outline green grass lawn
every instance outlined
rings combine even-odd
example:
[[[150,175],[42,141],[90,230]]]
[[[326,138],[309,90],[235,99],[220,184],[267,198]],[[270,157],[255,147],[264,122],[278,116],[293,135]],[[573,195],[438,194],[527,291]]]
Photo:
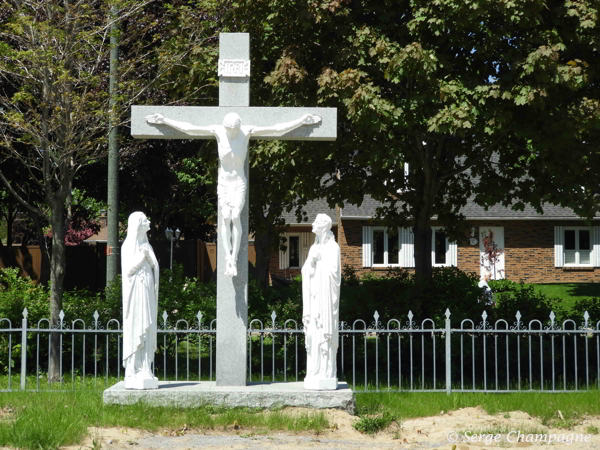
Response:
[[[15,392],[3,393],[0,397],[0,446],[33,449],[55,449],[60,446],[80,443],[86,435],[88,426],[137,428],[155,432],[162,430],[178,430],[186,425],[191,429],[230,429],[235,426],[245,430],[254,431],[267,430],[310,431],[318,433],[330,426],[323,412],[293,415],[284,411],[261,412],[257,409],[247,408],[227,409],[209,406],[186,409],[167,407],[151,407],[141,404],[127,406],[103,405],[101,388],[70,392]],[[436,416],[442,412],[467,407],[481,406],[491,414],[513,411],[523,411],[542,419],[543,423],[561,427],[570,427],[585,415],[600,415],[600,391],[590,391],[583,394],[546,394],[542,393],[504,394],[456,393],[449,396],[444,393],[396,393],[356,394],[358,414],[366,418],[376,413],[399,420],[418,417]],[[564,421],[556,422],[558,409],[563,415]]]
[[[600,297],[600,283],[549,283],[547,284],[525,284],[525,286],[533,286],[536,292],[540,292],[548,296],[548,297],[559,298],[563,300],[563,307],[569,310],[571,309],[577,300],[590,297]]]
[[[449,411],[467,407],[482,406],[488,413],[493,414],[514,411],[522,411],[541,419],[543,424],[568,427],[585,415],[600,416],[600,391],[589,391],[581,394],[512,393],[508,394],[463,393],[454,393],[449,396],[443,393],[380,393],[356,394],[358,414],[371,414],[387,412],[399,419],[405,419],[438,415],[443,411]],[[563,415],[565,421],[556,422],[558,409]]]
[[[155,432],[162,430],[178,430],[185,426],[192,429],[226,429],[234,426],[243,430],[278,430],[319,432],[330,426],[324,414],[318,411],[298,415],[294,415],[281,411],[271,411],[263,414],[259,409],[247,408],[226,409],[221,407],[205,406],[184,409],[172,407],[150,407],[141,403],[126,406],[112,405],[104,405],[102,398],[102,390],[83,390],[72,392],[17,392],[3,393],[0,397],[0,446],[33,449],[55,449],[60,446],[76,444],[82,441],[86,435],[88,426],[137,428]]]

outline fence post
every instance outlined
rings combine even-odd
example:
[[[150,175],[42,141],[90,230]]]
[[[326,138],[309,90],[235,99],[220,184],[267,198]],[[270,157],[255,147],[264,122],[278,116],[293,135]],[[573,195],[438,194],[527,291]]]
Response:
[[[26,390],[26,369],[27,347],[27,320],[28,312],[26,307],[23,311],[23,316],[21,328],[21,365],[20,386],[21,390]]]
[[[447,395],[451,395],[451,325],[450,316],[451,314],[448,308],[445,313],[446,317],[445,324],[445,339],[446,361],[445,367],[446,377],[446,391]]]

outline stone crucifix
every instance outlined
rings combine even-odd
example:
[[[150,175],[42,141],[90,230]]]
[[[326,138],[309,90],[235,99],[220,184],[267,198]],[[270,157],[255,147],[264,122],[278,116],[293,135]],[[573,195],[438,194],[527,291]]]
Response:
[[[218,386],[241,386],[246,385],[247,361],[248,273],[248,164],[247,152],[249,140],[256,139],[300,140],[335,140],[337,136],[337,112],[335,108],[317,108],[249,107],[249,82],[250,68],[249,35],[245,33],[220,33],[219,84],[219,107],[133,106],[131,131],[132,137],[146,139],[216,139],[218,144],[219,162],[218,189],[218,232],[219,248],[217,252],[217,330],[216,381]]]

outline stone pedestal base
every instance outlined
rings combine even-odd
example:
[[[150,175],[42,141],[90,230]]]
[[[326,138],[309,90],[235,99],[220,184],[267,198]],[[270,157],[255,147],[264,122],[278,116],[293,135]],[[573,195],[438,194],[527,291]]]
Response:
[[[333,408],[345,410],[351,414],[355,414],[356,407],[354,394],[345,382],[340,382],[338,390],[322,391],[313,391],[304,389],[303,382],[272,383],[248,382],[248,386],[216,386],[215,381],[190,382],[186,381],[160,381],[158,389],[150,390],[139,390],[125,389],[125,382],[120,382],[104,391],[103,398],[105,404],[119,404],[124,405],[142,402],[151,406],[196,407],[208,404],[229,407],[247,407],[278,408],[288,406],[318,409]]]
[[[158,389],[158,378],[154,377],[155,378],[145,378],[145,379],[130,377],[125,377],[125,389],[147,390],[148,389]]]
[[[304,378],[304,389],[311,390],[336,390],[338,386],[338,382],[337,378],[321,379],[314,379]]]

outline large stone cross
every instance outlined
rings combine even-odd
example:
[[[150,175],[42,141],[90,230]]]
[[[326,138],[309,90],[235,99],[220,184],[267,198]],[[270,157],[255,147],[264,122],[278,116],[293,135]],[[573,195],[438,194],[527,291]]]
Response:
[[[335,108],[260,107],[249,107],[249,84],[250,66],[249,33],[221,33],[219,61],[219,107],[132,106],[131,133],[133,137],[147,139],[223,139],[224,134],[210,133],[212,126],[222,123],[227,114],[236,113],[241,118],[242,130],[244,125],[252,125],[251,129],[267,129],[275,124],[289,125],[295,123],[294,127],[264,134],[250,135],[250,139],[313,140],[336,140],[337,113]],[[235,264],[237,275],[225,274],[231,263],[221,245],[217,245],[217,325],[216,380],[218,386],[246,386],[247,358],[248,277],[248,189],[243,207],[239,216],[241,223],[241,240]],[[219,194],[218,221],[218,239],[223,239],[223,215],[220,195]],[[310,124],[310,119],[300,127],[298,119],[308,114],[321,117],[320,123]],[[244,164],[245,180],[249,178],[248,159],[246,155]],[[220,156],[220,173],[225,159]],[[219,142],[219,151],[223,150]]]

